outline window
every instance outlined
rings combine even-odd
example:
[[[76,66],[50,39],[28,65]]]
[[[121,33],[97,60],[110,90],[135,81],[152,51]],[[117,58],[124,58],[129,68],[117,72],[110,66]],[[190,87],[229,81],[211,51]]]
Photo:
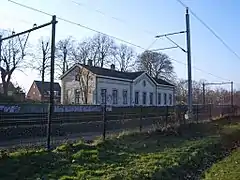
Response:
[[[167,103],[167,95],[168,94],[164,93],[164,105],[168,104]]]
[[[113,104],[118,104],[118,91],[117,90],[113,90],[112,93],[112,100]]]
[[[150,105],[154,104],[153,103],[153,95],[152,91],[149,95]]]
[[[35,91],[33,91],[33,95],[35,95]]]
[[[58,91],[54,91],[54,96],[58,96]]]
[[[101,100],[102,104],[106,104],[106,91],[108,90],[104,89],[101,89]]]
[[[172,94],[169,94],[169,105],[172,105]]]
[[[158,105],[162,104],[161,103],[161,93],[158,93]]]
[[[135,92],[135,104],[139,104],[139,92]]]
[[[146,92],[143,92],[143,103],[145,106],[146,102]]]
[[[127,90],[123,90],[123,104],[127,104]]]
[[[77,74],[75,76],[75,81],[80,81],[80,76],[81,75]]]
[[[75,104],[79,104],[80,102],[80,90],[77,90],[76,88],[75,93]]]

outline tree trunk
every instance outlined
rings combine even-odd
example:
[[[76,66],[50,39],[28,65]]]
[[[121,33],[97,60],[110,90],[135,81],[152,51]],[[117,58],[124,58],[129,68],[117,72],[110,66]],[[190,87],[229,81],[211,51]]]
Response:
[[[44,84],[45,78],[44,80],[45,73],[45,69],[44,71],[43,69],[42,73],[41,77],[42,75],[41,79],[42,83],[41,81],[41,100],[43,103],[44,99]]]
[[[6,81],[2,81],[3,87],[3,94],[6,98],[8,95],[8,83]]]
[[[45,73],[45,68],[46,56],[44,51],[43,53],[43,58],[42,67],[41,82],[41,100],[43,103],[44,99],[44,87]]]
[[[10,71],[8,74],[3,72],[0,73],[2,73],[1,76],[3,87],[3,92],[4,96],[8,96],[8,92],[9,86],[10,81],[12,72]],[[7,76],[7,81],[6,79]]]

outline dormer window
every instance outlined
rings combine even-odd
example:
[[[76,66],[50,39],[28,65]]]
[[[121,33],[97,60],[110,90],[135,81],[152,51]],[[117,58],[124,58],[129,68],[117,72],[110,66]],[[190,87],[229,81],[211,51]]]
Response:
[[[75,76],[75,81],[80,81],[80,76],[81,75],[77,74]]]

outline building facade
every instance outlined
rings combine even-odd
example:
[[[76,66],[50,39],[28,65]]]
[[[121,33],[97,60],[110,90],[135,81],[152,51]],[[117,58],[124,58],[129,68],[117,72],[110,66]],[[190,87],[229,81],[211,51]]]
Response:
[[[33,82],[27,94],[27,99],[29,100],[41,102],[49,102],[50,98],[50,82],[44,82],[43,85],[41,81],[33,81]],[[61,88],[59,84],[60,83],[54,83],[54,99],[55,103],[59,103],[60,105],[61,95]]]
[[[116,71],[113,64],[110,69],[102,68],[92,66],[90,62],[88,65],[76,64],[67,71],[61,78],[62,87],[61,100],[61,104],[106,104],[114,106],[141,106],[139,105],[148,106],[171,106],[175,104],[174,92],[175,86],[163,80],[159,79],[155,79],[151,77],[145,72],[126,72]]]

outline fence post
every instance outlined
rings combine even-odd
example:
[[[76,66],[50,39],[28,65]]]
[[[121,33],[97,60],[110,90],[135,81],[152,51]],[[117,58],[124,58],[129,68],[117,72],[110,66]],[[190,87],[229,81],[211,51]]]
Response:
[[[143,106],[140,106],[140,116],[139,127],[139,131],[142,132],[142,124],[143,110]]]
[[[165,126],[167,126],[168,119],[169,111],[168,106],[166,106],[166,113],[165,122]]]
[[[196,108],[196,120],[197,124],[198,122],[199,116],[198,118],[199,114],[199,108],[197,103]]]
[[[103,135],[103,139],[105,142],[106,134],[106,105],[105,103],[102,109],[102,113],[103,127],[103,134],[102,137]]]
[[[212,120],[212,106],[213,105],[209,104],[209,120]]]

